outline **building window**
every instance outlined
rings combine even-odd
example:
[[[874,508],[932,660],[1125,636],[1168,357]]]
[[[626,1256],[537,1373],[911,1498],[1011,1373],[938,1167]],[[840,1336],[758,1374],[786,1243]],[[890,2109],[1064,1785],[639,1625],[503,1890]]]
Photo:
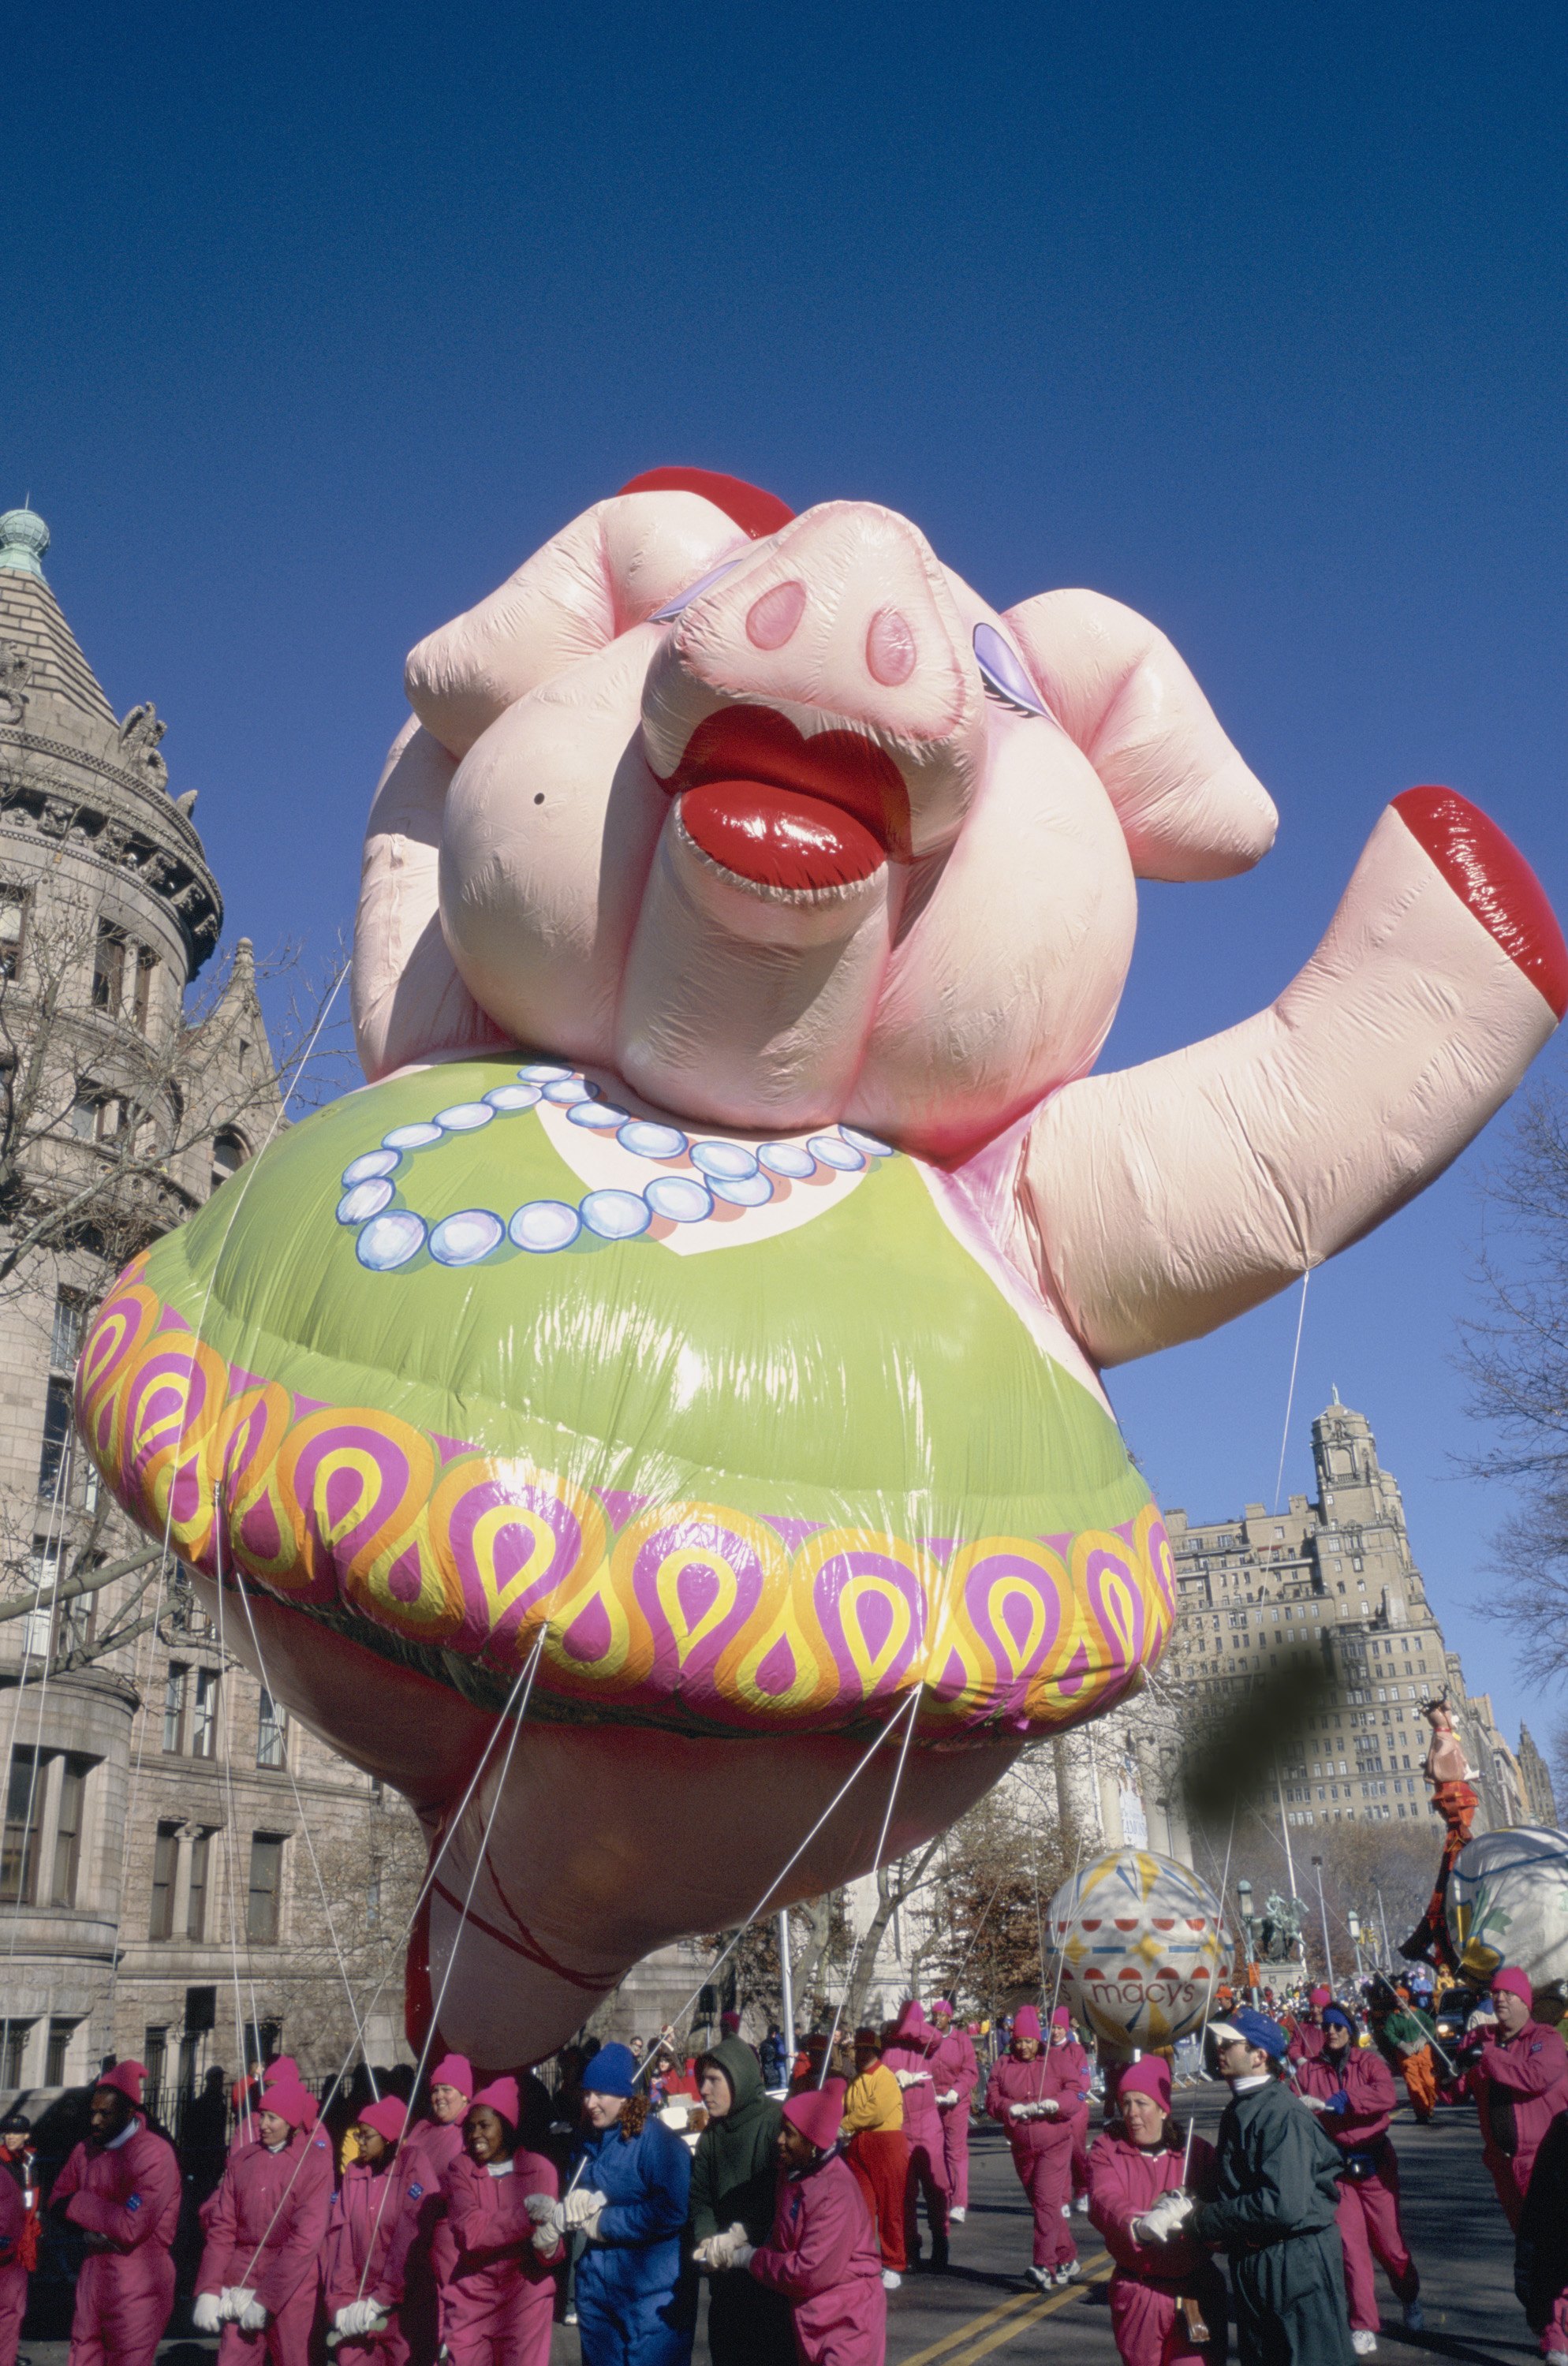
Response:
[[[213,1759],[216,1754],[219,1674],[217,1671],[198,1668],[195,1672],[194,1695],[191,1731],[191,1754],[196,1758]]]
[[[286,1766],[286,1715],[276,1707],[267,1689],[263,1686],[259,1698],[256,1763],[259,1768],[277,1770]]]
[[[167,1670],[164,1693],[163,1726],[163,1748],[165,1753],[179,1753],[183,1744],[186,1689],[188,1670],[186,1664],[171,1662]]]
[[[18,975],[23,949],[28,891],[17,886],[0,885],[0,980],[12,980]]]
[[[247,1161],[250,1154],[243,1139],[235,1129],[229,1128],[220,1132],[214,1139],[211,1166],[211,1186],[215,1189]]]
[[[33,2025],[31,2021],[0,2020],[0,2086],[14,2090],[24,2085],[24,2060],[27,2045]]]
[[[150,2094],[163,2088],[166,2077],[168,2027],[164,2024],[145,2027],[142,2047],[142,2060],[147,2074],[146,2086]]]
[[[276,1944],[279,1934],[283,1837],[257,1832],[253,1837],[247,1901],[247,1939],[253,1944]]]
[[[62,1482],[62,1476],[69,1456],[73,1427],[73,1382],[61,1376],[51,1376],[47,1382],[43,1426],[43,1440],[39,1469],[38,1493],[53,1498]]]
[[[123,990],[127,952],[126,938],[120,930],[107,922],[99,922],[95,947],[91,996],[93,1007],[112,1018],[119,1015]]]
[[[149,1929],[149,1940],[156,1942],[169,1939],[173,1933],[174,1903],[177,1859],[177,1825],[171,1821],[158,1823],[155,1835]]]
[[[76,1903],[87,1774],[92,1762],[79,1756],[66,1756],[62,1772],[55,1837],[51,1899],[56,1906],[73,1907]]]
[[[13,1750],[7,1781],[3,1838],[0,1842],[0,1904],[27,1907],[36,1903],[36,1887],[39,1798],[39,1762],[38,1752],[30,1748]]]
[[[49,2025],[43,2084],[47,2087],[63,2086],[66,2080],[68,2055],[71,2042],[78,2024],[73,2021],[51,2019]]]
[[[199,1943],[205,1936],[211,1833],[203,1830],[196,1835],[191,1843],[189,1857],[189,1883],[186,1925],[186,1937]]]
[[[157,964],[154,954],[143,949],[137,955],[133,999],[133,1013],[134,1024],[140,1031],[146,1032],[151,1007],[152,977]]]

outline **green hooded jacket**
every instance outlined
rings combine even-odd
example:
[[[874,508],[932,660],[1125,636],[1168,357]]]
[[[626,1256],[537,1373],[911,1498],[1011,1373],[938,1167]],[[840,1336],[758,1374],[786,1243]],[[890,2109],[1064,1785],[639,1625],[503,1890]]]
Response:
[[[765,2243],[772,2232],[778,2170],[776,2144],[782,2119],[781,2105],[766,2094],[757,2056],[742,2040],[730,2036],[710,2050],[730,2083],[734,2102],[724,2118],[711,2121],[698,2139],[691,2176],[689,2236],[699,2243],[739,2222],[753,2246]]]

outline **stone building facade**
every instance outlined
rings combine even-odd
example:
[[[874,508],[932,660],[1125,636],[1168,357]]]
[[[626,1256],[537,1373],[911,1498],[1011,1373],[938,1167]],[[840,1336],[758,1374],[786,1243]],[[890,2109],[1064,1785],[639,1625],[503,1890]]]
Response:
[[[308,2058],[353,2025],[310,1860],[321,1857],[363,2010],[379,1950],[381,1868],[408,1860],[411,1825],[404,1808],[283,1716],[197,1609],[173,1558],[160,1558],[115,1515],[72,1430],[72,1377],[87,1315],[128,1257],[231,1182],[283,1117],[249,946],[242,941],[220,990],[193,1012],[186,991],[218,946],[223,906],[192,817],[195,794],[171,795],[155,709],[141,704],[118,721],[44,578],[44,524],[26,510],[0,516],[0,1777],[5,1785],[0,1866],[0,2097],[80,2081],[109,2056],[138,2056],[169,2087],[281,2039]],[[373,2053],[389,2051],[401,2004],[394,1977],[367,2034]]]
[[[1478,1831],[1521,1821],[1529,1796],[1518,1763],[1499,1732],[1489,1696],[1469,1697],[1459,1654],[1449,1649],[1414,1558],[1398,1482],[1381,1464],[1371,1423],[1336,1396],[1312,1425],[1316,1496],[1292,1495],[1281,1514],[1255,1502],[1229,1519],[1196,1524],[1179,1509],[1167,1514],[1179,1596],[1177,1632],[1161,1673],[1199,1707],[1219,1707],[1256,1675],[1277,1672],[1292,1653],[1306,1652],[1322,1664],[1329,1681],[1325,1698],[1308,1717],[1303,1745],[1269,1802],[1292,1828],[1352,1820],[1430,1823],[1434,1816],[1421,1770],[1429,1735],[1422,1704],[1446,1690],[1479,1779]],[[1538,1800],[1551,1806],[1551,1784],[1536,1752]]]

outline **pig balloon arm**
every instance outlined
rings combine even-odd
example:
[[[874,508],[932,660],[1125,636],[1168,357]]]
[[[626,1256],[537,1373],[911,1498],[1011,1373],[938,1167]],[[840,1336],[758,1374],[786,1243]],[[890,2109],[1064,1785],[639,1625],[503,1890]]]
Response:
[[[1540,884],[1506,837],[1454,792],[1423,787],[1404,794],[1382,815],[1319,949],[1271,1008],[1222,1034],[1137,1068],[1071,1083],[1042,1110],[1024,1145],[1019,1189],[1046,1287],[1096,1362],[1111,1366],[1203,1334],[1250,1308],[1364,1234],[1437,1177],[1507,1098],[1568,1006],[1568,950]]]

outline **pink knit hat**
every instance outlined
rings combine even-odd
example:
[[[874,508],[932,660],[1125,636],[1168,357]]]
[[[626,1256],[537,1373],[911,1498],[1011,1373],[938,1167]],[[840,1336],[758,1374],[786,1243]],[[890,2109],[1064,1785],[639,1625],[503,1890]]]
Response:
[[[1041,2034],[1040,2017],[1036,2008],[1031,2004],[1026,2004],[1019,2008],[1014,2019],[1012,2034],[1015,2039],[1031,2039],[1039,2040]]]
[[[519,2090],[516,2079],[509,2075],[498,2078],[473,2095],[469,2106],[469,2113],[482,2106],[494,2110],[514,2133],[519,2125],[521,2112]]]
[[[791,2096],[783,2105],[783,2116],[820,2151],[829,2151],[837,2141],[843,2114],[845,2090],[843,2081],[830,2078],[819,2090],[808,2089]]]
[[[1163,2112],[1168,2112],[1171,2095],[1171,2075],[1168,2065],[1159,2056],[1146,2055],[1122,2072],[1117,2086],[1118,2098],[1130,2093],[1141,2093],[1151,2097]]]
[[[374,2102],[357,2114],[356,2123],[379,2135],[389,2144],[397,2142],[402,2135],[408,2116],[406,2104],[400,2098],[389,2096]]]
[[[1533,2009],[1534,1994],[1532,1985],[1527,1974],[1519,1967],[1510,1966],[1500,1969],[1492,1976],[1489,1985],[1492,1994],[1509,1993],[1521,2000],[1527,2006]]]
[[[107,2089],[124,2095],[134,2105],[140,2106],[142,2101],[142,2087],[147,2075],[144,2066],[135,2061],[121,2061],[97,2077],[94,2083],[96,2090]]]
[[[474,2072],[468,2060],[460,2055],[449,2054],[443,2056],[430,2074],[429,2086],[447,2085],[469,2099],[473,2097],[476,2083]]]
[[[1064,2006],[1057,2006],[1053,2011],[1051,2016],[1051,2024],[1053,2028],[1062,2027],[1071,2028],[1071,2014],[1069,2009]]]
[[[1309,2003],[1314,2007],[1321,2008],[1332,2001],[1332,1991],[1327,1987],[1318,1986],[1309,1990]]]
[[[950,2016],[953,2014],[954,2009],[951,2000],[944,1997],[938,1997],[931,2007],[931,2014],[944,2013]]]
[[[265,2089],[259,2106],[260,2112],[272,2113],[283,2119],[293,2128],[313,2129],[317,2114],[316,2101],[297,2079],[285,2077],[274,2082]]]
[[[269,2062],[261,2072],[261,2082],[263,2089],[279,2080],[300,2084],[300,2076],[297,2060],[291,2056],[279,2056]]]

